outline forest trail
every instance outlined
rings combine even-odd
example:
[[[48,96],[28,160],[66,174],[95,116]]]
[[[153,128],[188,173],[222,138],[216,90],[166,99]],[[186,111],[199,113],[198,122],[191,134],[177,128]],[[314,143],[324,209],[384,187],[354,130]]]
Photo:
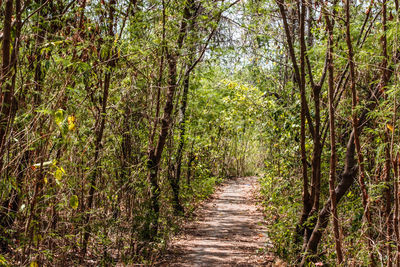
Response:
[[[261,209],[256,202],[256,194],[258,191],[258,184],[257,177],[245,177],[233,179],[228,181],[214,194],[212,199],[200,208],[195,220],[187,224],[184,228],[183,234],[177,237],[172,241],[166,256],[157,266],[271,266],[274,258],[268,251],[270,247],[266,233],[266,229],[263,223],[264,219]]]

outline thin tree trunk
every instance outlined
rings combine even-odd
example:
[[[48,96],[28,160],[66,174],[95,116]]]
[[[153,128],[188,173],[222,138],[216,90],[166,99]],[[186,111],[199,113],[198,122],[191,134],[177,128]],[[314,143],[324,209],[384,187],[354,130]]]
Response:
[[[385,226],[386,224],[386,252],[388,257],[387,266],[389,267],[393,266],[392,257],[391,259],[392,249],[392,224],[393,218],[392,220],[391,203],[392,199],[391,186],[391,174],[390,176],[391,168],[391,164],[390,141],[390,136],[389,129],[386,129],[385,132],[385,166],[384,170],[385,184],[384,196],[385,202],[384,206],[386,221]]]
[[[179,184],[181,175],[182,159],[183,151],[185,143],[186,123],[186,111],[188,100],[188,95],[190,84],[190,73],[186,73],[184,78],[183,85],[183,92],[181,106],[180,105],[181,118],[179,122],[179,142],[177,151],[176,162],[176,172],[175,177],[173,180],[172,187],[174,195],[174,209],[177,214],[181,214],[184,210],[180,202],[179,197]]]
[[[301,115],[300,144],[300,149],[302,164],[302,173],[303,191],[302,200],[303,204],[303,208],[299,224],[297,228],[298,235],[301,236],[304,230],[304,226],[303,226],[307,219],[312,207],[309,190],[308,175],[308,171],[306,154],[305,143],[305,135],[306,107],[305,86],[303,83],[304,79],[300,72],[297,62],[293,46],[293,41],[292,37],[287,20],[286,13],[283,0],[276,0],[282,17],[283,22],[287,40],[289,51],[290,56],[294,70],[295,75],[295,79],[300,89],[301,109]],[[301,17],[303,34],[304,34],[304,9],[302,9],[300,17]],[[302,55],[304,56],[304,52],[305,47],[302,46]],[[312,122],[313,121],[309,120],[309,126],[312,127]],[[314,129],[312,129],[311,133],[314,133]],[[302,73],[304,71],[302,68]]]
[[[101,145],[103,137],[105,126],[106,117],[107,109],[107,103],[109,94],[109,90],[111,81],[112,69],[115,65],[116,57],[115,59],[114,48],[111,44],[109,53],[108,68],[105,74],[101,107],[101,114],[99,114],[99,121],[97,125],[97,130],[95,136],[95,140],[94,147],[95,145],[94,158],[94,169],[89,179],[90,186],[88,200],[87,199],[86,211],[87,213],[84,219],[84,225],[85,223],[84,231],[81,254],[82,254],[82,258],[86,255],[90,234],[90,210],[92,209],[94,200],[94,196],[100,165],[100,155],[102,147]],[[108,35],[112,37],[114,34],[114,15],[116,0],[110,0],[109,4],[110,8],[109,15],[109,26]]]
[[[357,173],[357,166],[355,158],[354,130],[352,131],[348,140],[346,150],[346,156],[344,170],[340,175],[342,179],[335,189],[337,204],[340,200],[353,183]],[[385,88],[393,73],[393,70],[387,64],[387,60],[385,57],[382,64],[385,66],[381,80],[372,92],[364,108],[360,114],[358,122],[358,135],[360,136],[365,123],[368,119],[367,114],[377,106],[379,100],[383,93]],[[312,234],[305,250],[306,254],[315,254],[324,230],[328,224],[330,213],[331,200],[328,199],[319,214],[317,223],[315,226]],[[304,264],[306,260],[306,256],[303,256],[302,264]],[[386,44],[386,39],[384,36],[381,42]],[[383,51],[386,51],[386,45],[383,45]],[[383,5],[385,6],[386,0]]]
[[[154,149],[154,137],[158,127],[159,118],[160,106],[161,88],[163,80],[164,64],[165,57],[164,55],[166,46],[165,39],[165,25],[166,21],[165,6],[164,0],[162,0],[162,9],[163,7],[162,14],[162,45],[160,50],[161,54],[160,64],[159,69],[159,76],[156,85],[157,92],[156,93],[156,105],[155,114],[153,122],[153,126],[150,132],[148,154],[152,153],[152,149]]]
[[[5,172],[1,171],[3,164],[3,157],[5,152],[6,142],[6,138],[9,126],[11,125],[16,112],[17,107],[14,99],[15,80],[16,82],[18,56],[20,41],[20,34],[22,25],[21,20],[21,0],[15,0],[15,8],[16,18],[14,40],[13,47],[10,58],[8,53],[10,52],[12,27],[5,21],[10,19],[6,15],[4,19],[4,34],[5,38],[3,42],[3,64],[0,73],[0,89],[3,102],[1,103],[0,124],[0,180]],[[16,213],[18,212],[20,203],[20,194],[19,190],[22,184],[23,174],[21,169],[16,178],[16,188],[12,187],[10,197],[5,201],[2,204],[3,211],[0,216],[0,234],[3,238],[0,241],[0,251],[6,251],[8,248],[8,244],[7,240],[8,234],[6,231],[12,226],[16,218]],[[6,3],[6,13],[10,12],[11,8],[11,14],[12,16],[12,0],[9,7],[10,3]],[[5,47],[9,47],[7,51],[5,51]],[[11,77],[11,81],[8,81],[9,77]],[[21,161],[25,159],[24,155]]]
[[[362,202],[364,210],[364,217],[366,218],[368,227],[367,231],[367,235],[370,259],[372,264],[374,264],[374,260],[372,242],[371,230],[372,226],[370,213],[368,201],[368,194],[367,189],[365,185],[365,175],[363,155],[361,149],[358,132],[358,117],[356,108],[358,104],[358,98],[356,89],[355,64],[353,60],[353,50],[350,32],[350,0],[346,0],[346,4],[345,8],[346,12],[346,41],[348,49],[348,63],[350,67],[350,87],[352,95],[352,113],[353,127],[355,147],[357,153],[359,173],[359,182],[361,190]]]
[[[345,164],[343,172],[339,175],[341,176],[340,183],[335,188],[337,204],[353,183],[357,173],[357,166],[355,158],[354,130],[352,131],[349,137],[346,148]],[[315,254],[325,228],[327,227],[329,221],[331,201],[329,198],[319,213],[317,223],[309,240],[305,251],[307,255]],[[368,119],[367,115],[370,111],[374,110],[378,103],[377,100],[379,100],[383,93],[386,85],[394,71],[388,68],[388,73],[386,77],[382,77],[382,79],[375,88],[366,102],[366,105],[362,111],[358,121],[359,125],[357,130],[360,136],[365,123]],[[304,265],[306,260],[306,256],[303,256],[302,265]]]
[[[35,47],[35,56],[36,64],[34,70],[34,77],[35,81],[43,81],[45,77],[44,78],[44,73],[42,69],[42,46],[45,39],[45,36],[46,32],[42,24],[46,16],[46,14],[39,14],[40,18],[36,26],[39,29],[36,34]],[[41,103],[41,99],[43,83],[41,82],[35,82],[34,101],[34,105],[37,106]],[[38,3],[37,4],[41,5],[43,1],[44,0],[40,0],[36,2]]]
[[[396,237],[397,246],[397,252],[396,263],[398,267],[400,264],[400,235],[399,226],[400,228],[399,219],[399,168],[399,164],[400,156],[398,153],[396,157],[397,158],[394,158],[392,162],[394,171],[394,203],[395,207],[393,219],[393,224]]]
[[[386,247],[388,259],[387,266],[390,267],[393,265],[391,256],[392,248],[392,240],[391,238],[392,234],[391,201],[391,189],[390,178],[391,164],[390,141],[390,135],[389,130],[386,126],[385,135],[385,158],[385,178],[386,188],[384,193],[385,203],[386,227]],[[382,5],[382,29],[383,33],[381,38],[382,46],[382,51],[383,61],[382,65],[383,79],[383,88],[384,90],[388,82],[388,73],[387,69],[388,65],[387,42],[387,36],[386,38],[387,30],[387,9],[386,0],[383,0]]]
[[[172,124],[172,115],[174,104],[173,106],[175,92],[177,88],[177,68],[178,60],[183,43],[187,33],[187,25],[188,21],[191,17],[190,9],[193,1],[188,1],[185,6],[178,36],[176,50],[170,53],[167,52],[167,60],[169,68],[169,72],[168,87],[166,95],[166,101],[165,103],[163,117],[161,121],[161,130],[158,136],[158,141],[156,147],[150,149],[148,153],[148,158],[147,167],[149,171],[148,178],[150,185],[150,205],[145,232],[145,238],[151,240],[157,235],[158,230],[159,204],[160,188],[158,184],[158,175],[160,167],[161,159],[165,144],[167,138]]]
[[[186,110],[188,102],[188,96],[190,85],[190,78],[192,67],[194,63],[194,58],[195,48],[193,45],[189,50],[189,59],[186,68],[183,80],[183,88],[182,99],[180,107],[180,114],[181,118],[178,124],[179,130],[179,140],[176,158],[176,166],[175,177],[172,176],[171,185],[173,192],[173,200],[174,210],[177,215],[181,214],[185,211],[179,199],[180,187],[180,183],[182,163],[182,159],[186,136],[185,137],[186,129]],[[193,31],[194,25],[194,17],[196,14],[194,11],[195,9],[193,1],[189,1],[189,7],[190,15],[192,18],[189,23],[188,32]]]
[[[393,155],[393,148],[397,122],[397,98],[395,94],[394,96],[392,125],[393,127],[391,142],[392,165],[394,172],[394,202],[395,208],[393,218],[393,225],[395,233],[396,239],[397,254],[396,261],[396,266],[400,266],[400,223],[399,219],[400,213],[400,208],[399,190],[400,180],[399,176],[400,166],[400,154],[398,151],[396,156]],[[397,70],[397,76],[400,74]],[[399,79],[396,80],[399,81]]]
[[[158,137],[158,142],[156,148],[150,151],[149,159],[147,165],[149,170],[148,179],[150,183],[151,196],[150,197],[151,205],[148,223],[150,223],[148,231],[145,235],[145,239],[153,239],[156,235],[158,231],[158,227],[159,205],[158,201],[160,194],[160,188],[157,181],[158,177],[158,173],[160,168],[160,163],[162,154],[171,124],[172,120],[173,102],[174,95],[177,87],[176,80],[176,76],[177,74],[176,69],[177,61],[176,56],[168,55],[167,59],[169,66],[169,82],[168,90],[166,96],[166,102],[164,108],[164,112],[163,117],[161,121],[161,131]]]
[[[2,63],[0,75],[0,92],[1,96],[0,101],[1,101],[0,112],[0,173],[4,173],[2,171],[4,163],[4,156],[6,144],[6,139],[9,126],[10,117],[12,102],[12,95],[13,95],[10,77],[11,77],[11,63],[10,52],[12,37],[12,27],[13,5],[13,0],[6,0],[5,4],[3,26],[3,34],[2,57]]]
[[[330,132],[331,154],[330,161],[329,184],[329,188],[331,203],[331,211],[333,215],[333,224],[335,241],[336,247],[337,261],[339,265],[343,262],[343,257],[341,245],[341,240],[339,226],[339,221],[337,213],[337,205],[335,188],[336,176],[336,150],[335,127],[335,120],[334,97],[334,73],[333,50],[333,29],[329,17],[325,13],[325,17],[328,31],[328,51],[329,49],[328,58],[328,75],[329,115]]]
[[[193,139],[191,146],[191,147],[188,158],[187,163],[186,181],[188,188],[192,188],[190,187],[191,183],[191,176],[192,164],[196,157],[195,156],[193,151],[194,145],[194,141]]]

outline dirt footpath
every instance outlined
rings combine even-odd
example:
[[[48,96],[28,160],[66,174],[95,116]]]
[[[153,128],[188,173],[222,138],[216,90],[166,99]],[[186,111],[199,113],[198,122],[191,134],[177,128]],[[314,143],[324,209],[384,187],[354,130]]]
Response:
[[[200,207],[196,219],[185,226],[182,235],[177,237],[172,241],[166,257],[158,266],[272,266],[274,258],[269,251],[271,246],[265,233],[266,231],[263,221],[263,215],[260,207],[257,207],[255,197],[258,187],[257,177],[244,177],[227,181],[214,195],[211,201]]]

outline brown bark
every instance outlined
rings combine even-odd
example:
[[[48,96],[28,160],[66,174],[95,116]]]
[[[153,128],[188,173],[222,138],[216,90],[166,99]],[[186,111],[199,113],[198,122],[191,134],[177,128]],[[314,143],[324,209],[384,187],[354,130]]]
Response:
[[[20,34],[22,25],[21,18],[21,0],[15,0],[15,8],[16,20],[11,27],[9,14],[5,16],[4,27],[3,56],[3,62],[0,74],[1,105],[0,122],[0,177],[8,171],[1,171],[3,164],[3,156],[5,152],[6,141],[8,129],[12,123],[16,112],[17,106],[14,97],[14,93],[17,69],[17,63],[20,41]],[[18,212],[20,203],[20,194],[19,189],[21,188],[22,180],[22,171],[21,169],[16,178],[16,187],[12,188],[9,198],[2,203],[2,208],[3,212],[0,215],[0,234],[2,237],[0,241],[0,251],[6,251],[8,248],[7,238],[9,237],[7,231],[13,224],[16,218],[16,213]],[[10,53],[12,27],[15,26],[14,42],[12,51],[10,56]],[[11,3],[6,3],[6,13],[12,12],[12,0]]]
[[[160,163],[162,154],[171,124],[172,120],[172,116],[174,95],[177,87],[176,80],[177,82],[177,59],[175,55],[168,55],[167,59],[169,67],[169,74],[168,89],[166,95],[166,102],[164,108],[164,112],[163,117],[161,121],[161,131],[158,137],[158,141],[156,147],[150,151],[147,166],[149,170],[148,178],[151,186],[151,198],[150,196],[151,205],[149,223],[150,223],[148,231],[146,234],[146,238],[151,239],[155,237],[157,233],[158,229],[158,225],[159,205],[158,201],[160,194],[160,190],[157,179],[160,167]]]
[[[311,194],[311,198],[313,201],[313,205],[312,209],[309,213],[308,217],[318,212],[319,208],[319,194],[320,190],[321,170],[321,158],[323,147],[323,143],[321,139],[322,136],[320,128],[321,128],[321,112],[320,108],[321,102],[321,89],[324,83],[326,76],[328,65],[328,50],[327,50],[324,67],[318,83],[316,84],[314,81],[311,64],[307,55],[307,53],[305,56],[308,70],[309,80],[312,90],[312,95],[314,102],[314,110],[315,132],[313,138],[312,170],[312,188],[314,188]],[[312,15],[312,5],[311,0],[308,4],[309,11],[308,28],[308,44],[311,48],[312,42],[312,34],[311,30],[312,20],[311,13]],[[311,226],[307,228],[307,232],[304,239],[303,247],[306,246],[308,240],[312,232],[312,224],[308,224]]]
[[[303,185],[304,189],[308,193],[308,189],[307,163],[305,143],[306,134],[305,131],[305,123],[306,119],[305,114],[306,99],[305,82],[305,35],[304,37],[305,31],[305,5],[304,0],[301,0],[301,3],[298,3],[300,15],[300,77],[299,81],[301,100],[301,153],[302,163]],[[312,197],[312,192],[311,195]]]
[[[336,201],[338,204],[340,200],[344,195],[349,188],[353,183],[357,173],[356,169],[355,152],[354,137],[354,133],[352,132],[347,143],[347,147],[345,163],[344,171],[342,172],[341,177],[342,178],[339,184],[335,188]],[[310,255],[315,255],[320,240],[324,231],[328,224],[331,211],[331,201],[332,200],[328,199],[318,215],[318,219],[311,236],[307,244],[304,255],[302,259],[301,266],[305,265]]]
[[[347,144],[346,149],[345,164],[343,172],[340,175],[341,179],[335,190],[337,203],[338,203],[353,183],[357,173],[357,166],[355,156],[354,131],[351,131]],[[302,265],[304,265],[307,259],[307,255],[315,255],[319,243],[323,233],[329,222],[331,201],[332,200],[328,199],[318,215],[317,223],[309,240],[302,261]],[[377,106],[378,102],[382,95],[385,82],[382,77],[381,81],[379,83],[375,88],[368,99],[367,103],[360,113],[358,124],[359,122],[358,131],[359,135],[361,135],[362,130],[365,125],[365,123],[368,119],[367,114]],[[388,82],[393,72],[388,67],[388,74],[386,78]]]
[[[391,254],[392,254],[392,235],[393,231],[392,226],[392,220],[391,203],[392,199],[391,186],[391,174],[390,176],[391,169],[391,165],[390,142],[390,134],[388,129],[386,129],[385,134],[385,162],[384,173],[385,189],[383,193],[384,202],[385,218],[386,224],[385,222],[386,228],[386,252],[388,256],[387,267],[393,266]]]
[[[86,207],[88,213],[86,215],[84,219],[85,224],[83,238],[81,254],[83,258],[86,253],[90,235],[90,210],[92,209],[94,200],[94,196],[100,165],[100,155],[102,147],[101,143],[103,138],[105,127],[107,108],[107,104],[109,92],[110,85],[111,81],[112,69],[115,65],[117,59],[114,53],[114,47],[110,44],[110,50],[107,63],[108,62],[107,66],[108,68],[105,73],[103,90],[101,106],[101,112],[98,119],[96,127],[94,147],[95,147],[94,154],[94,169],[89,179],[90,187]],[[109,5],[109,21],[108,36],[114,36],[114,16],[116,0],[110,0]]]
[[[399,199],[399,164],[400,156],[398,153],[397,156],[393,159],[392,164],[394,165],[392,165],[394,172],[394,202],[395,208],[393,218],[393,225],[395,233],[396,239],[397,254],[396,261],[397,266],[399,266],[400,264],[400,231],[399,226],[400,228],[399,219],[399,204],[400,206]]]
[[[160,51],[161,55],[159,69],[159,76],[156,85],[157,92],[156,93],[156,103],[155,114],[153,122],[153,126],[151,130],[150,129],[149,145],[149,149],[148,154],[150,155],[152,149],[154,149],[154,137],[158,127],[159,118],[160,106],[161,89],[162,85],[164,68],[165,52],[166,47],[165,38],[165,25],[166,21],[165,6],[164,0],[162,2],[162,9],[163,7],[162,14],[162,43]]]
[[[161,130],[158,136],[156,147],[150,149],[148,153],[148,158],[147,167],[149,171],[148,175],[148,179],[150,183],[150,205],[146,228],[145,231],[145,238],[151,240],[157,235],[158,230],[159,204],[160,188],[158,184],[158,174],[160,167],[161,159],[164,148],[172,123],[172,114],[174,106],[174,97],[177,86],[177,67],[180,54],[180,49],[182,48],[184,40],[187,34],[188,21],[191,17],[191,8],[193,4],[193,1],[188,1],[185,5],[176,46],[172,52],[167,52],[167,61],[169,69],[168,86],[166,96],[166,100],[163,111],[163,117],[161,121]],[[175,197],[178,197],[176,192],[174,192]],[[177,187],[173,185],[173,190]]]
[[[34,151],[32,159],[39,160],[41,165],[36,174],[34,194],[30,209],[30,216],[26,225],[25,234],[29,232],[29,237],[30,239],[26,254],[30,253],[30,247],[33,242],[33,238],[36,231],[41,228],[41,223],[39,217],[43,208],[39,205],[43,197],[43,190],[44,184],[43,180],[45,172],[42,165],[45,160],[47,143],[50,139],[46,138],[46,141],[40,142],[39,148]],[[42,13],[37,23],[38,30],[36,32],[34,53],[35,57],[34,80],[35,87],[34,85],[33,106],[38,107],[41,103],[41,99],[40,97],[45,77],[45,72],[42,68],[42,56],[41,47],[45,39],[46,30],[42,24],[47,14],[47,11]],[[35,2],[40,5],[44,5],[46,1],[38,0]],[[41,120],[38,125],[43,123]],[[31,224],[32,219],[35,223]],[[31,157],[31,154],[27,155]]]
[[[150,206],[147,217],[147,220],[144,231],[144,238],[149,240],[153,238],[157,233],[158,227],[158,220],[159,206],[158,199],[160,194],[160,190],[157,179],[157,175],[158,169],[158,163],[154,161],[156,161],[155,156],[154,137],[158,127],[159,120],[161,89],[163,79],[164,65],[166,45],[165,40],[165,25],[166,21],[165,6],[164,0],[162,2],[162,39],[161,56],[159,70],[159,77],[157,83],[156,104],[155,117],[154,115],[153,127],[150,134],[149,140],[148,157],[147,167],[149,170],[148,179],[150,183]],[[153,222],[154,226],[151,225]]]
[[[183,87],[182,100],[180,108],[181,118],[179,122],[179,140],[176,159],[176,173],[174,178],[172,184],[174,195],[174,203],[175,207],[174,209],[176,213],[182,213],[184,210],[179,200],[179,191],[180,189],[179,184],[181,175],[182,161],[182,156],[185,143],[186,123],[186,111],[188,100],[188,95],[190,83],[190,73],[186,73],[184,79],[183,83]]]
[[[338,203],[348,189],[353,183],[357,173],[357,167],[355,159],[354,131],[352,131],[348,140],[346,150],[346,155],[344,171],[340,175],[342,179],[335,189],[337,201]],[[386,66],[382,74],[382,78],[369,97],[367,103],[360,114],[358,122],[358,135],[360,135],[367,119],[367,114],[377,106],[378,102],[384,91],[384,89],[389,81],[394,71],[387,65],[387,59],[384,57],[382,65]],[[302,265],[304,265],[307,259],[308,255],[315,255],[319,243],[323,232],[327,226],[329,221],[331,201],[329,197],[318,216],[318,220],[305,250],[305,254],[302,260]],[[382,37],[382,43],[386,43],[386,38]],[[386,49],[385,44],[383,46],[383,53]]]
[[[337,205],[335,188],[336,176],[336,150],[335,127],[335,120],[334,97],[334,73],[333,50],[333,28],[329,18],[327,14],[325,14],[328,36],[328,51],[329,49],[328,58],[328,76],[329,114],[330,135],[331,151],[330,163],[329,182],[329,188],[331,203],[331,209],[333,217],[334,234],[335,240],[337,257],[337,261],[339,265],[343,262],[343,257],[341,245],[341,240],[339,226],[339,221],[337,213]]]
[[[386,227],[386,249],[388,257],[387,266],[390,267],[393,265],[391,256],[392,248],[392,234],[391,201],[391,187],[390,180],[391,164],[390,141],[390,135],[389,130],[386,126],[385,137],[385,178],[386,188],[384,193],[385,205]],[[387,33],[387,11],[386,0],[383,0],[382,5],[382,30],[383,32],[381,41],[382,45],[382,54],[383,58],[382,67],[382,90],[384,90],[388,82],[389,73],[387,69],[388,67],[387,41],[386,35]]]
[[[13,4],[13,0],[6,0],[5,4],[3,26],[3,33],[2,56],[2,63],[0,75],[0,94],[1,99],[0,114],[0,172],[3,168],[3,157],[6,144],[6,140],[10,119],[11,110],[12,102],[12,95],[13,95],[10,77],[11,77],[11,63],[10,52],[12,37],[12,28]]]
[[[294,71],[294,78],[296,83],[300,86],[301,83],[300,72],[294,50],[294,43],[293,39],[287,18],[286,13],[284,0],[275,0],[278,5],[282,19],[284,27],[285,34],[287,41],[290,58],[292,62],[292,64]],[[314,128],[313,121],[312,121],[308,105],[306,98],[304,97],[303,101],[305,102],[305,116],[307,120],[310,134],[313,136],[315,131]]]
[[[190,84],[190,76],[192,71],[195,67],[200,61],[203,56],[206,49],[215,33],[215,29],[210,33],[204,46],[198,56],[197,60],[194,60],[195,52],[196,48],[193,44],[189,51],[189,60],[187,64],[183,80],[183,87],[182,100],[180,108],[181,118],[179,122],[179,140],[176,159],[176,171],[174,180],[170,182],[173,189],[175,210],[177,213],[181,213],[183,210],[183,208],[179,201],[179,186],[181,174],[182,162],[183,151],[185,143],[186,123],[186,110],[188,102],[188,96]],[[197,11],[195,8],[194,3],[192,0],[189,4],[190,6],[190,10],[192,14],[189,23],[188,31],[191,32],[194,28],[195,18],[197,15]],[[217,20],[217,24],[220,20],[220,16]]]
[[[286,13],[283,0],[276,0],[281,14],[285,32],[288,45],[289,53],[292,63],[294,69],[295,79],[300,89],[301,109],[300,149],[301,150],[302,170],[303,192],[302,199],[303,205],[303,209],[297,231],[299,237],[301,236],[304,230],[304,224],[307,219],[312,206],[312,200],[309,192],[308,171],[306,153],[305,144],[306,132],[305,134],[306,108],[307,104],[306,101],[305,90],[304,67],[304,55],[305,51],[304,42],[301,49],[302,53],[301,72],[298,66],[293,46],[293,41],[292,37],[287,20]],[[303,6],[300,12],[301,24],[301,28],[303,42],[304,41],[304,8]],[[312,125],[312,121],[310,119],[309,123],[310,127]],[[315,129],[312,129],[313,134]]]
[[[107,71],[105,75],[103,93],[102,100],[102,107],[100,116],[100,120],[97,131],[96,130],[94,157],[94,169],[89,179],[90,186],[88,199],[86,207],[87,211],[91,210],[93,206],[94,196],[96,184],[100,166],[100,162],[99,158],[101,150],[101,144],[105,128],[106,112],[109,88],[111,80],[111,73]],[[86,215],[84,220],[85,224],[84,234],[82,246],[82,257],[84,257],[87,251],[87,247],[89,239],[90,233],[90,225],[89,227],[90,219],[90,215],[89,211]]]
[[[357,154],[359,173],[359,182],[361,190],[362,202],[364,210],[364,217],[366,218],[368,227],[367,231],[368,247],[369,247],[371,264],[373,264],[374,260],[372,243],[371,229],[372,225],[368,201],[368,194],[367,189],[365,185],[365,175],[363,155],[361,149],[358,132],[358,117],[356,108],[358,104],[358,98],[356,88],[355,65],[353,58],[353,50],[350,32],[350,0],[347,0],[345,8],[346,14],[346,41],[348,49],[348,64],[350,68],[350,87],[352,95],[352,118],[353,124],[354,140]],[[364,22],[363,28],[365,24]]]
[[[195,46],[191,45],[193,46],[189,50],[189,58],[183,80],[183,86],[182,99],[180,107],[180,114],[181,118],[178,124],[179,130],[179,140],[176,158],[176,166],[175,177],[172,177],[171,181],[171,186],[173,190],[173,194],[174,200],[173,202],[175,214],[183,214],[184,209],[179,199],[180,187],[180,182],[182,163],[182,159],[183,151],[185,143],[186,123],[186,110],[188,102],[188,96],[190,84],[190,78],[192,67],[194,60]],[[188,4],[189,12],[188,14],[191,18],[189,22],[188,31],[189,32],[193,31],[194,27],[194,19],[196,15],[194,3],[193,1],[189,1]]]

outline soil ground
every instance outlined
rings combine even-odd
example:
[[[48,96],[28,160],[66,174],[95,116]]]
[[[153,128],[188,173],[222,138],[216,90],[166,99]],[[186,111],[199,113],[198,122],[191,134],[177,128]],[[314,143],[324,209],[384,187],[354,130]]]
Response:
[[[210,200],[198,209],[195,220],[187,223],[184,227],[183,233],[172,240],[166,255],[161,263],[156,266],[274,266],[273,262],[275,259],[271,252],[271,245],[268,240],[261,207],[257,205],[258,183],[257,177],[243,177],[230,180],[220,187]]]

